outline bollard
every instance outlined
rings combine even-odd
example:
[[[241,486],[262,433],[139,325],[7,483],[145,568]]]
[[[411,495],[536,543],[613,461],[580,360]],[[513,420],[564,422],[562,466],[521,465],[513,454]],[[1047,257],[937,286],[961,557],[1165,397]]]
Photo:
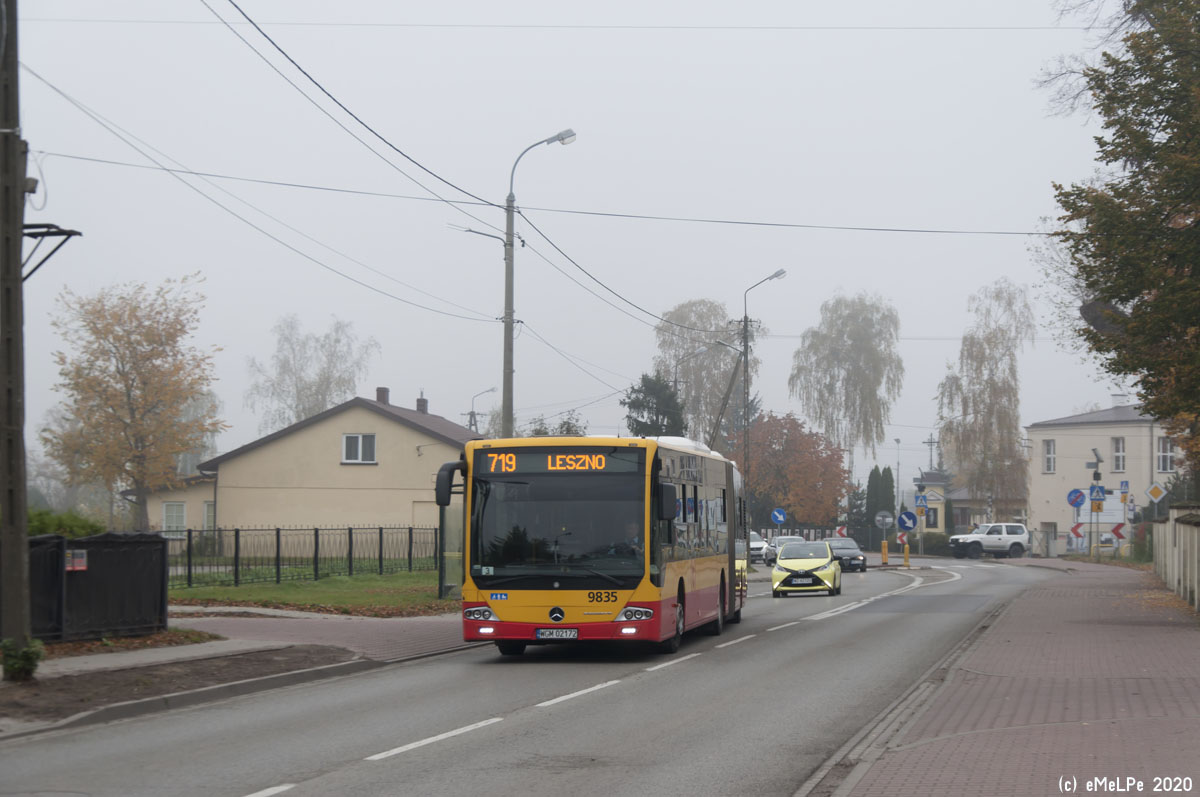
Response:
[[[888,543],[885,538],[881,543],[881,550],[882,560],[881,564],[885,567],[888,563]]]
[[[906,543],[903,548],[903,555],[904,567],[907,568],[910,566],[909,560],[910,546]]]

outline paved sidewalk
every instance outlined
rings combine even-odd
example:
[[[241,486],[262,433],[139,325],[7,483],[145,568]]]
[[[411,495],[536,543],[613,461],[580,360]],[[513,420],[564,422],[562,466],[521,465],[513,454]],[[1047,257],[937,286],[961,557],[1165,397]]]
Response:
[[[887,714],[831,759],[798,794],[867,797],[883,796],[1038,795],[1116,791],[1117,784],[1127,793],[1153,793],[1155,776],[1191,777],[1191,793],[1200,793],[1200,622],[1193,612],[1179,607],[1152,574],[1116,566],[1053,560],[1007,560],[1004,565],[1051,568],[1059,574],[1020,595],[980,633],[936,668]]]
[[[262,643],[317,644],[346,648],[375,661],[395,661],[463,647],[461,616],[458,612],[428,617],[394,618],[376,618],[239,607],[172,607],[170,623],[173,627],[184,627],[217,634],[232,640]],[[189,617],[185,615],[198,613],[223,615],[211,617]],[[251,612],[256,616],[244,616]]]

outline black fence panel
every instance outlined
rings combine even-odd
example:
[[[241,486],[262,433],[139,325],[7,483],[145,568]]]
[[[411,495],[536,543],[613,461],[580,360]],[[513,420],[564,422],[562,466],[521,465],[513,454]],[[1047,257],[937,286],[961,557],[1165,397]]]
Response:
[[[210,586],[320,579],[338,575],[383,574],[437,569],[437,530],[433,528],[409,527],[342,527],[214,529],[168,532],[168,577],[170,587]]]
[[[150,634],[167,629],[167,541],[158,533],[124,534],[107,533],[90,537],[71,540],[67,547],[65,639],[92,639],[107,636],[133,636]]]
[[[62,641],[65,630],[64,612],[65,608],[65,584],[64,559],[67,539],[59,535],[43,535],[29,538],[29,580],[32,636],[43,641]]]

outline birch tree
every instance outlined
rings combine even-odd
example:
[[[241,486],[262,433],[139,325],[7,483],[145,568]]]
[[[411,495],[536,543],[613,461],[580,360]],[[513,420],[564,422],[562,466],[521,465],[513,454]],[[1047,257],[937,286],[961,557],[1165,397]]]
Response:
[[[1018,355],[1026,343],[1033,344],[1036,324],[1025,288],[1002,278],[969,298],[968,309],[975,322],[963,335],[957,367],[950,365],[938,388],[939,435],[954,471],[962,478],[972,499],[992,497],[997,506],[1015,509],[1026,505],[1028,465],[1022,447],[1022,429],[1020,424]]]
[[[276,338],[276,350],[268,365],[250,357],[249,368],[253,381],[245,396],[246,407],[261,414],[259,431],[264,433],[279,429],[309,418],[355,396],[358,379],[366,373],[370,358],[382,349],[372,337],[359,344],[351,323],[334,318],[328,330],[322,335],[304,332],[296,315],[288,315],[280,319],[273,328]]]
[[[828,437],[847,450],[860,445],[874,454],[878,443],[883,440],[892,402],[898,397],[903,383],[904,367],[898,351],[899,316],[896,310],[879,297],[860,294],[854,297],[837,297],[822,304],[820,325],[804,331],[799,348],[795,351],[789,382],[790,395],[799,400],[805,416]]]
[[[656,326],[658,354],[654,360],[655,373],[662,379],[671,382],[682,404],[687,428],[695,439],[706,440],[720,416],[724,430],[740,431],[744,394],[739,354],[742,347],[740,322],[730,318],[724,303],[706,299],[695,299],[680,304],[662,314],[665,320]],[[752,355],[749,368],[752,381],[757,372],[759,359]],[[723,413],[721,409],[732,380],[733,386]],[[756,329],[750,328],[750,338],[753,345]],[[718,440],[715,447],[721,450],[723,441]],[[733,418],[740,419],[735,425],[728,422]]]

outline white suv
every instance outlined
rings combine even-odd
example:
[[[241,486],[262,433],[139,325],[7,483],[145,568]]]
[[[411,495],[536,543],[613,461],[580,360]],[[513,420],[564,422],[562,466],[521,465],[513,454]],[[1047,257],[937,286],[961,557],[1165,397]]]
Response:
[[[1029,532],[1024,525],[1012,523],[995,523],[981,525],[968,534],[955,535],[950,538],[950,547],[955,558],[968,558],[977,559],[984,553],[990,553],[996,558],[1020,558],[1030,548]]]
[[[767,543],[761,535],[753,531],[749,531],[750,549],[750,562],[766,562],[766,553]]]

